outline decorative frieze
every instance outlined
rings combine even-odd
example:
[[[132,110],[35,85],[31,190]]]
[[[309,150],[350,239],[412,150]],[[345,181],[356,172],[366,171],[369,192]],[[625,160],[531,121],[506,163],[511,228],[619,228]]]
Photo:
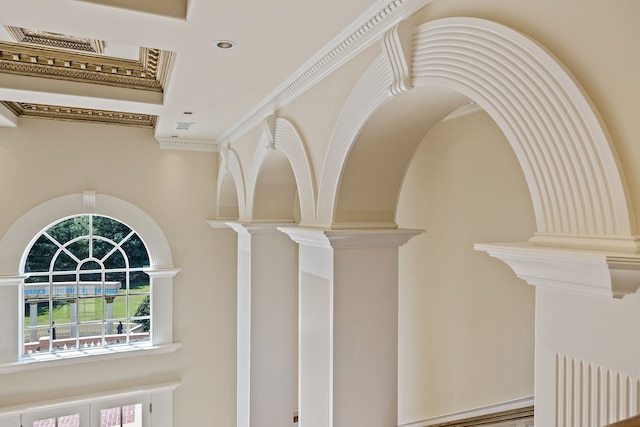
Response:
[[[172,54],[158,49],[141,48],[139,61],[111,58],[106,56],[69,53],[60,50],[22,45],[15,43],[0,43],[0,72],[7,73],[74,81],[161,92],[166,81],[168,67],[171,60]]]

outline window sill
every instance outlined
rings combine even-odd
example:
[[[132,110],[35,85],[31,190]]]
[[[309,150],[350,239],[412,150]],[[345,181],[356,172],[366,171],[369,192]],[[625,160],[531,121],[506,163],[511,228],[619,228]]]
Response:
[[[3,374],[34,369],[54,367],[83,363],[94,362],[140,356],[145,356],[175,352],[182,345],[179,343],[155,346],[148,344],[144,344],[94,348],[85,350],[71,351],[66,351],[63,353],[50,353],[26,356],[17,361],[4,364],[0,364],[0,375]]]

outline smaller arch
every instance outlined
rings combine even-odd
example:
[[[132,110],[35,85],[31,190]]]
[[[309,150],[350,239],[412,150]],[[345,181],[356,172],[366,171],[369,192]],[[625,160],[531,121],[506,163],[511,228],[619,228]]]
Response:
[[[301,223],[313,223],[315,219],[315,212],[316,188],[311,166],[305,145],[295,127],[287,119],[268,117],[265,121],[265,129],[267,133],[263,134],[256,149],[253,160],[251,178],[248,186],[247,209],[247,215],[253,219],[259,219],[260,213],[256,211],[259,182],[257,177],[268,170],[274,181],[278,181],[277,186],[284,188],[288,185],[294,186],[296,190],[293,206],[299,205]],[[285,184],[286,175],[285,158],[292,173],[293,182]]]
[[[220,150],[220,166],[218,171],[217,184],[217,215],[218,219],[238,219],[245,211],[245,189],[243,176],[241,166],[237,154],[227,146]]]

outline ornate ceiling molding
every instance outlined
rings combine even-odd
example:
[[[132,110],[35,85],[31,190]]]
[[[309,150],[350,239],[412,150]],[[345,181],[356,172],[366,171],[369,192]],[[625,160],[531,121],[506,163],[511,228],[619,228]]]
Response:
[[[110,57],[104,55],[104,41],[16,27],[6,26],[7,30],[16,42],[0,42],[0,73],[95,84],[138,90],[152,91],[162,93],[167,80],[172,56],[172,52],[151,48],[139,48],[139,60]],[[156,116],[147,114],[30,103],[26,103],[18,101],[0,101],[0,103],[18,117],[26,117],[98,123],[150,128],[154,128],[157,120]]]
[[[24,28],[11,26],[4,26],[15,41],[19,43],[29,43],[37,45],[53,47],[93,53],[98,54],[102,54],[104,50],[104,42],[100,40],[78,37],[56,33],[42,31],[32,30]]]
[[[136,127],[151,128],[155,127],[157,116],[153,115],[102,110],[77,108],[39,104],[0,101],[0,103],[6,107],[18,117],[24,117],[50,119],[69,121],[77,121],[107,124],[112,124]]]
[[[172,55],[170,52],[147,48],[140,48],[140,61],[129,60],[70,52],[48,48],[31,46],[14,43],[0,43],[0,73],[7,73],[106,85],[144,90],[162,92],[165,84]]]

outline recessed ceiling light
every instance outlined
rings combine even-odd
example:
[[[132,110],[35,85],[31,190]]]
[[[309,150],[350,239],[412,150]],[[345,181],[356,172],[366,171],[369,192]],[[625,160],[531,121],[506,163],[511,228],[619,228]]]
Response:
[[[231,41],[227,40],[218,40],[215,45],[219,48],[222,49],[229,49],[234,47],[235,45],[235,43]]]

